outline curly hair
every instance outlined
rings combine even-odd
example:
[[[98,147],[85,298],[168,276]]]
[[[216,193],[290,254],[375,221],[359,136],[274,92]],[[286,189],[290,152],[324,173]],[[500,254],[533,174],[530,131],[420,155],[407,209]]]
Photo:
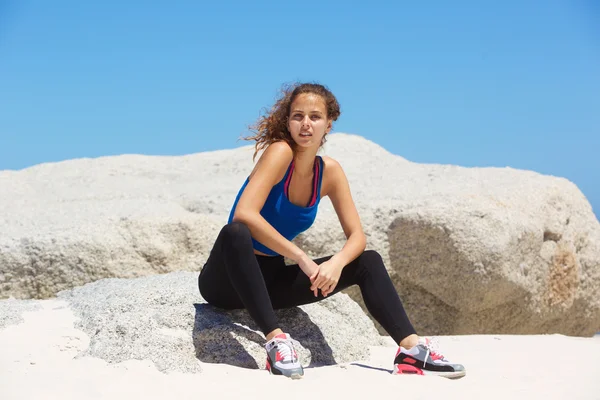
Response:
[[[297,83],[283,84],[279,98],[266,114],[261,116],[254,124],[248,128],[256,134],[242,138],[245,140],[252,141],[256,141],[253,159],[254,160],[258,152],[276,141],[286,141],[295,151],[296,145],[288,129],[287,124],[291,106],[296,97],[302,94],[312,94],[320,96],[325,102],[327,114],[327,118],[333,121],[337,120],[341,113],[338,101],[328,88],[323,85],[316,83]],[[324,136],[320,146],[322,146],[326,140]]]

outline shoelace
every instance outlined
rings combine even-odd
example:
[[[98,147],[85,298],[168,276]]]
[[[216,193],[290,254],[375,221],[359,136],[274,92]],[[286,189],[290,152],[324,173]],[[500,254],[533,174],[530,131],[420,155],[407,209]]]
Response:
[[[426,346],[427,352],[425,356],[424,363],[424,365],[429,355],[431,355],[432,360],[437,360],[439,359],[444,360],[444,356],[439,353],[439,342],[436,337],[431,337],[433,338],[426,339],[424,344],[425,348]]]
[[[293,346],[300,346],[299,342],[291,338],[287,339],[276,338],[275,340],[277,344],[277,350],[282,356],[284,361],[294,361],[294,357],[298,358],[295,350]]]

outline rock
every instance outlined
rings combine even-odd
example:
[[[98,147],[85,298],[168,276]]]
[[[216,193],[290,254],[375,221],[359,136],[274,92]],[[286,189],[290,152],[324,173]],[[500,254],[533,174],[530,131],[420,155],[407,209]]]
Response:
[[[40,308],[39,302],[35,300],[19,300],[12,298],[0,300],[0,329],[4,328],[7,326],[17,324],[23,322],[22,313],[37,310]]]
[[[111,203],[100,206],[93,204],[77,207],[79,212],[88,215],[90,219],[86,221],[80,216],[81,226],[53,224],[56,231],[50,232],[33,227],[29,234],[18,239],[2,236],[6,244],[0,255],[0,273],[4,278],[0,284],[2,296],[12,295],[17,298],[47,298],[55,295],[58,291],[78,286],[106,277],[134,277],[179,270],[200,270],[206,259],[220,226],[213,218],[189,213],[173,206],[169,212],[156,207],[156,216],[149,210],[144,214],[131,208],[129,217],[116,218],[112,217],[100,218],[95,213],[95,208],[119,209],[119,204]],[[69,213],[63,210],[63,219],[68,222]],[[57,215],[60,211],[55,209]]]
[[[464,168],[456,166],[412,163],[356,135],[332,134],[322,151],[343,164],[368,240],[368,248],[377,250],[383,257],[416,328],[426,334],[497,333],[558,333],[589,336],[600,330],[600,226],[583,194],[569,180],[508,168]],[[0,297],[46,298],[59,291],[107,277],[135,277],[180,270],[199,271],[228,215],[235,196],[252,167],[252,146],[237,149],[175,157],[124,156],[77,160],[41,165],[19,171],[0,171],[0,185],[9,194],[0,198],[0,222],[4,228],[0,240]],[[315,257],[331,254],[342,248],[345,239],[330,201],[324,198],[315,225],[294,241]],[[356,300],[363,303],[356,289],[346,291]]]
[[[222,363],[248,368],[264,368],[266,357],[263,346],[265,339],[245,310],[224,311],[209,305],[199,295],[197,284],[197,273],[185,272],[164,274],[132,279],[105,279],[77,288],[59,293],[58,298],[67,302],[79,320],[76,326],[90,336],[90,345],[83,355],[101,358],[113,364],[132,359],[153,361],[159,370],[165,372],[200,372],[198,360],[209,363]],[[339,294],[319,303],[283,310],[277,312],[282,328],[302,344],[297,350],[304,364],[313,366],[347,362],[368,358],[369,346],[385,344],[370,320],[356,303],[344,294]]]
[[[386,160],[385,173],[373,174],[368,164],[383,159],[379,156],[344,163],[369,241],[368,248],[381,249],[395,284],[418,331],[425,334],[522,333],[556,333],[591,336],[600,329],[600,225],[584,195],[569,180],[508,168],[464,168],[453,166],[411,164],[402,159]],[[297,240],[304,245],[329,253],[342,246],[343,241],[331,212],[324,207],[322,211],[330,215]],[[336,159],[347,160],[346,150],[335,145],[329,153]],[[359,302],[361,297],[355,289],[349,292]],[[380,181],[386,175],[389,182]]]
[[[123,156],[73,160],[57,163],[43,164],[19,171],[0,171],[0,184],[4,193],[0,198],[0,224],[3,228],[0,238],[0,297],[31,298],[49,298],[62,290],[71,288],[106,277],[134,277],[180,270],[199,270],[206,260],[211,244],[222,224],[221,218],[211,215],[216,204],[225,203],[221,200],[222,192],[227,192],[230,199],[235,184],[222,173],[218,182],[211,178],[219,173],[221,159],[231,158],[232,151],[210,153],[206,156],[169,157]],[[231,173],[235,175],[236,165],[231,167]],[[244,151],[236,153],[241,158]]]

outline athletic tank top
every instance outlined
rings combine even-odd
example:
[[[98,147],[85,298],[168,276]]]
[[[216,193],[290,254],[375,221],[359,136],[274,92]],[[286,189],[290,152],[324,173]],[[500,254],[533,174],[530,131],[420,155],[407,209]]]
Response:
[[[291,241],[299,234],[308,229],[313,223],[315,219],[320,201],[320,197],[324,162],[320,156],[315,158],[313,185],[313,189],[310,202],[306,207],[299,206],[290,202],[288,196],[288,190],[294,168],[294,162],[292,161],[289,166],[283,179],[272,188],[260,213],[281,235]],[[249,182],[249,176],[239,191],[236,197],[231,211],[229,216],[228,223],[231,223],[240,197]],[[254,249],[266,254],[274,256],[279,254],[252,238]]]

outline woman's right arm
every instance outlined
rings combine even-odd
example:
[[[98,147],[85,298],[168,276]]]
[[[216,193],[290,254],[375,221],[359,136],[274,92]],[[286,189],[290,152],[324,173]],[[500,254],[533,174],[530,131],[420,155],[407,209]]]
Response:
[[[273,186],[281,180],[293,158],[293,151],[286,142],[276,142],[269,145],[259,160],[255,170],[238,201],[234,215],[232,220],[246,224],[250,230],[253,237],[262,244],[276,252],[298,263],[306,274],[311,276],[315,266],[307,266],[306,254],[300,248],[280,234],[277,230],[263,218],[260,212]],[[311,271],[304,271],[305,267]]]

